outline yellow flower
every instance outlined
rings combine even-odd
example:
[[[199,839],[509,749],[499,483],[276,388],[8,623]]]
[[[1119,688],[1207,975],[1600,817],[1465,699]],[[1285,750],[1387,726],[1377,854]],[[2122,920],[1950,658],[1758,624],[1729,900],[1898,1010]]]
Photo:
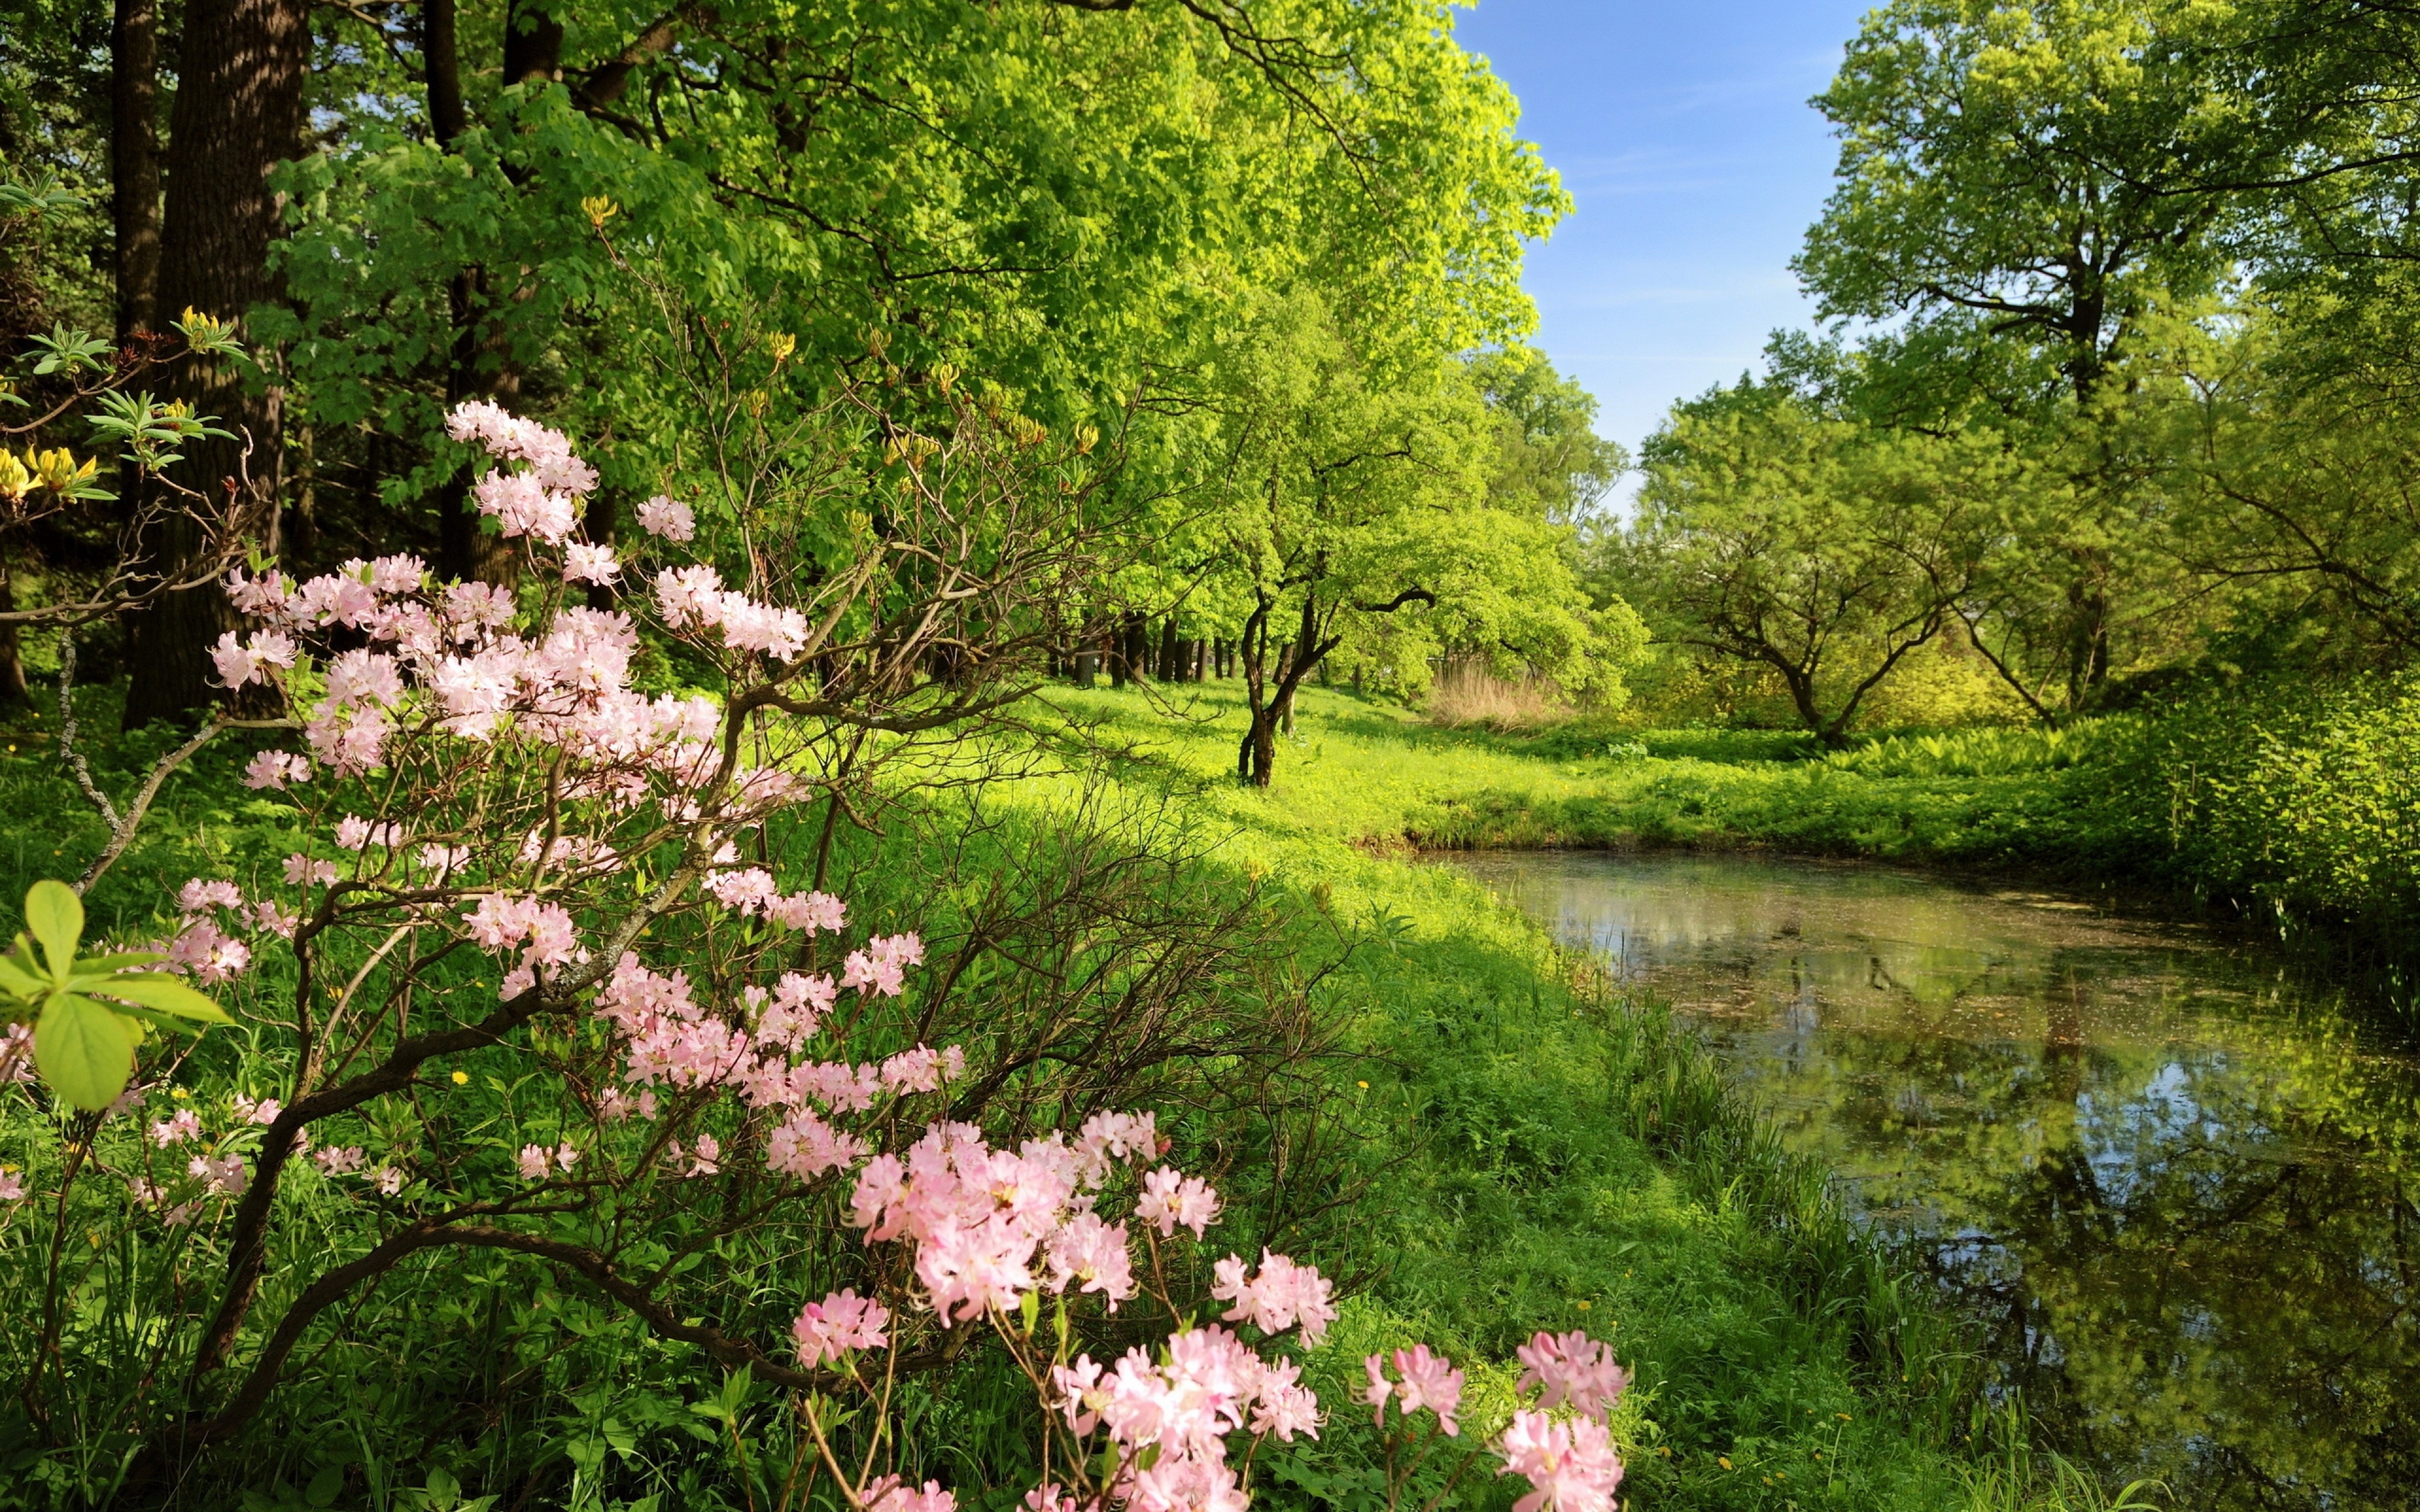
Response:
[[[35,483],[53,492],[64,493],[93,478],[97,471],[97,462],[91,458],[79,465],[68,450],[61,448],[37,454],[29,449],[26,457]]]
[[[797,338],[790,333],[775,332],[767,337],[767,348],[777,365],[786,362],[796,349]]]
[[[452,1071],[450,1078],[455,1085],[466,1085],[470,1078],[466,1072],[460,1070]]]
[[[601,231],[606,222],[620,211],[620,207],[608,196],[590,196],[582,198],[582,208],[591,221],[593,228]]]
[[[1730,1470],[1732,1466],[1730,1459],[1726,1456],[1720,1456],[1718,1459],[1718,1464],[1727,1471]]]
[[[21,499],[32,483],[33,477],[23,464],[13,454],[0,449],[0,496],[12,501]]]

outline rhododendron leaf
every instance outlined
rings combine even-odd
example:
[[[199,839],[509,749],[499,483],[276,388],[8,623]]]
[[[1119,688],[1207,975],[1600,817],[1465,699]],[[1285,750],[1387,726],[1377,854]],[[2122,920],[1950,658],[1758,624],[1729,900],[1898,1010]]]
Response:
[[[56,993],[48,1001],[35,1033],[36,1062],[45,1081],[65,1100],[85,1112],[107,1108],[124,1089],[132,1074],[136,1040],[133,1025],[107,1007],[73,994]]]
[[[131,951],[80,959],[75,964],[76,984],[152,964],[166,959],[164,953],[153,951]]]
[[[162,974],[139,973],[113,975],[92,988],[103,995],[182,1018],[221,1024],[233,1022],[211,999],[175,978]]]
[[[54,979],[64,983],[71,973],[76,947],[85,922],[80,900],[71,888],[57,881],[46,879],[34,882],[25,898],[25,916],[28,931],[40,942]]]
[[[0,956],[0,990],[18,997],[27,999],[38,998],[50,988],[50,983],[39,976],[26,970],[13,954]]]
[[[1030,1337],[1037,1327],[1039,1316],[1039,1291],[1028,1290],[1021,1295],[1019,1305],[1024,1333]]]

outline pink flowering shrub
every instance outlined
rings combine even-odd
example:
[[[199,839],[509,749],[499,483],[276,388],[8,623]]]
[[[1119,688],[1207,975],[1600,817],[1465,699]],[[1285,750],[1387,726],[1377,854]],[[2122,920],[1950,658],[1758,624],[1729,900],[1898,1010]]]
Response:
[[[292,816],[291,841],[249,875],[193,877],[169,896],[168,964],[240,1010],[244,1034],[147,1046],[116,1109],[55,1125],[56,1155],[6,1201],[84,1228],[114,1220],[167,1296],[154,1357],[116,1356],[44,1315],[29,1397],[104,1377],[140,1382],[129,1449],[148,1473],[243,1433],[306,1361],[343,1342],[358,1300],[390,1273],[491,1261],[562,1279],[670,1348],[788,1395],[805,1452],[865,1505],[948,1509],[954,1492],[866,1457],[895,1382],[953,1367],[985,1339],[1031,1385],[1052,1507],[1239,1505],[1259,1444],[1311,1443],[1333,1418],[1301,1376],[1337,1311],[1332,1281],[1277,1244],[1331,1193],[1300,1202],[1259,1172],[1199,1165],[1181,1124],[1220,1119],[1288,1141],[1291,1181],[1314,1188],[1335,1170],[1334,1134],[1286,1101],[1329,1048],[1311,1000],[1262,947],[1276,926],[1253,899],[1210,900],[1133,845],[1085,830],[1047,855],[1015,846],[931,937],[932,885],[987,818],[962,808],[901,877],[858,870],[846,836],[883,810],[882,766],[931,759],[1019,691],[1018,673],[1064,635],[1058,597],[1085,552],[1073,460],[995,437],[970,407],[957,450],[907,450],[886,476],[887,530],[787,579],[692,559],[701,511],[651,500],[638,538],[582,539],[587,465],[563,437],[495,409],[466,409],[455,428],[491,453],[481,502],[527,560],[520,589],[440,581],[409,556],[359,562],[305,581],[247,569],[228,583],[248,622],[215,649],[222,682],[274,689],[293,714],[241,767],[246,787]],[[701,1255],[783,1257],[773,1284],[724,1288]],[[191,1064],[230,1072],[226,1091],[180,1099]],[[564,585],[619,587],[605,608]]]

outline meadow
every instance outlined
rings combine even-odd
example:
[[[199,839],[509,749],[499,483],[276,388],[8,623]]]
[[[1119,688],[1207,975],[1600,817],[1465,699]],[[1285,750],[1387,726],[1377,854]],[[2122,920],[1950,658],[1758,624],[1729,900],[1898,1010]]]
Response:
[[[834,870],[878,918],[920,911],[938,951],[1015,894],[1041,892],[1081,835],[1163,868],[1162,903],[1201,918],[1242,912],[1265,936],[1264,975],[1220,987],[1249,1013],[1254,992],[1300,1002],[1333,1033],[1315,1055],[1275,1063],[1293,1085],[1263,1103],[1329,1134],[1302,1142],[1330,1196],[1305,1206],[1281,1169],[1249,1177],[1266,1145],[1225,1156],[1232,1181],[1294,1215],[1276,1226],[1349,1287],[1343,1319],[1304,1368],[1330,1410],[1324,1438],[1265,1459],[1257,1492],[1286,1505],[1373,1508],[1387,1504],[1386,1457],[1348,1396],[1361,1354],[1422,1338],[1471,1367],[1474,1400],[1509,1396],[1512,1348],[1534,1330],[1584,1328],[1610,1340],[1637,1381],[1619,1422],[1636,1505],[1698,1508],[2101,1506],[2111,1492],[2028,1448],[2023,1419],[1978,1401],[1972,1354],[1922,1286],[1850,1227],[1818,1171],[1787,1155],[1730,1091],[1712,1056],[1658,1004],[1629,998],[1450,868],[1421,862],[1413,847],[1444,843],[1789,842],[1853,848],[1860,836],[1930,833],[1858,812],[1781,825],[1809,794],[1860,794],[1900,779],[1813,760],[1780,737],[1712,733],[1607,737],[1571,728],[1537,740],[1447,733],[1342,693],[1310,689],[1268,791],[1233,782],[1236,701],[1217,686],[1156,694],[1052,690],[1072,729],[890,817],[881,835],[842,840]],[[212,1463],[210,1486],[248,1506],[444,1506],[447,1497],[599,1507],[744,1506],[763,1493],[748,1467],[787,1448],[777,1396],[630,1324],[566,1274],[440,1256],[396,1273],[287,1376],[253,1430]],[[219,748],[168,782],[148,834],[91,894],[95,917],[130,934],[156,928],[186,876],[262,874],[292,842],[291,811],[236,782],[242,752]],[[1013,1393],[979,1363],[921,1389],[914,1471],[944,1476],[962,1504],[1010,1507],[1031,1476]],[[15,1451],[0,1505],[51,1506],[103,1498],[131,1456],[147,1381],[97,1370],[81,1384],[77,1434]],[[2,887],[14,893],[101,842],[38,725],[17,728],[0,779],[11,824]],[[699,1307],[753,1298],[757,1326],[776,1331],[784,1258],[723,1245]],[[447,1127],[469,1143],[520,1140],[513,1082],[485,1072],[448,1091]],[[114,1313],[179,1305],[142,1292],[99,1241],[71,1294],[97,1350]],[[1196,1099],[1186,1136],[1206,1150],[1256,1136],[1181,1077],[1160,1085]],[[245,1067],[204,1048],[178,1075],[194,1106],[225,1103]],[[1944,823],[1987,806],[1998,776],[1920,778]],[[0,1129],[0,1164],[39,1164],[41,1121],[20,1091]],[[99,779],[122,793],[158,741],[102,742]],[[312,1189],[295,1199],[339,1250],[361,1217]],[[31,1296],[31,1226],[0,1236],[9,1294]],[[1508,1487],[1448,1486],[1454,1505],[1509,1503]],[[729,1433],[696,1429],[725,1411]]]

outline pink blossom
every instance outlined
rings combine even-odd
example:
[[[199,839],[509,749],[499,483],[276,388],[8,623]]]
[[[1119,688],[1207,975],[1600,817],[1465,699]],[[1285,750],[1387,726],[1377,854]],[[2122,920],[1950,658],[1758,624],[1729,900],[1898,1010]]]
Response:
[[[1299,1433],[1317,1439],[1321,1418],[1316,1396],[1307,1387],[1298,1384],[1299,1366],[1287,1360],[1264,1365],[1257,1387],[1255,1410],[1249,1426],[1255,1434],[1273,1434],[1289,1443]]]
[[[480,513],[498,518],[501,533],[507,538],[529,534],[549,545],[561,544],[578,525],[577,506],[572,493],[548,486],[549,479],[539,471],[509,472],[492,471],[480,477],[473,490]]]
[[[332,1178],[358,1171],[364,1163],[365,1153],[360,1146],[349,1147],[324,1147],[314,1153],[311,1158],[325,1176]]]
[[[1201,1180],[1184,1176],[1171,1168],[1162,1167],[1144,1176],[1144,1195],[1135,1210],[1136,1216],[1156,1227],[1163,1237],[1171,1237],[1178,1227],[1190,1228],[1198,1239],[1203,1236],[1206,1227],[1217,1218],[1220,1205],[1213,1190]]]
[[[197,1154],[188,1162],[188,1174],[200,1180],[209,1192],[224,1195],[232,1195],[240,1191],[246,1182],[246,1167],[240,1157],[230,1155],[216,1159]]]
[[[482,631],[509,626],[516,619],[517,608],[510,591],[494,584],[473,581],[448,584],[444,590],[442,614],[457,640],[476,640]]]
[[[243,781],[248,788],[284,790],[291,783],[304,781],[310,777],[311,767],[308,759],[298,754],[282,751],[264,750],[256,754],[246,767]]]
[[[1561,1335],[1540,1332],[1515,1352],[1525,1368],[1517,1382],[1518,1389],[1541,1388],[1540,1408],[1551,1410],[1567,1402],[1581,1414],[1603,1422],[1630,1383],[1628,1374],[1616,1363],[1610,1346],[1575,1330]]]
[[[333,883],[337,879],[338,872],[333,863],[313,858],[300,853],[287,856],[284,863],[284,874],[287,883],[297,886]]]
[[[427,565],[419,557],[409,555],[391,555],[379,558],[372,563],[369,579],[371,589],[382,594],[399,594],[416,592],[429,572]]]
[[[1303,1344],[1315,1349],[1324,1337],[1327,1324],[1339,1315],[1330,1303],[1331,1284],[1312,1267],[1299,1264],[1265,1249],[1258,1276],[1247,1281],[1245,1261],[1232,1255],[1214,1267],[1217,1281],[1212,1293],[1214,1299],[1234,1304],[1223,1316],[1227,1321],[1249,1321],[1268,1335],[1300,1323]]]
[[[567,581],[605,585],[613,582],[620,574],[620,565],[611,546],[572,543],[566,547],[562,577]]]
[[[768,1136],[767,1162],[769,1167],[807,1180],[861,1158],[866,1149],[861,1139],[839,1133],[810,1110],[795,1110]]]
[[[811,630],[804,616],[795,609],[761,605],[736,594],[726,594],[721,615],[722,636],[726,645],[735,650],[759,652],[783,661],[797,657],[803,650]]]
[[[424,868],[444,878],[469,866],[473,854],[470,847],[427,843],[419,847],[418,859]]]
[[[541,1180],[548,1175],[552,1160],[552,1152],[541,1145],[528,1144],[521,1148],[517,1158],[520,1174],[526,1180]]]
[[[323,704],[304,725],[305,738],[317,757],[341,776],[358,776],[378,766],[393,724],[383,711],[373,707],[338,710]]]
[[[234,1102],[235,1110],[239,1118],[246,1123],[264,1126],[273,1123],[283,1111],[282,1105],[276,1099],[265,1099],[256,1102],[247,1097],[239,1095]]]
[[[694,515],[690,505],[675,501],[664,495],[656,495],[641,503],[636,512],[638,523],[648,532],[676,544],[686,544],[693,538],[695,532]]]
[[[282,573],[272,571],[258,578],[252,578],[240,567],[230,571],[225,587],[229,599],[240,612],[257,618],[275,620],[287,615],[294,583]]]
[[[166,1148],[188,1139],[199,1137],[201,1131],[197,1114],[192,1108],[179,1108],[169,1119],[153,1123],[148,1130],[148,1135],[154,1144],[162,1148]]]
[[[395,1196],[401,1190],[405,1180],[405,1175],[398,1167],[385,1165],[371,1175],[376,1189],[380,1196]]]
[[[884,1348],[888,1342],[886,1331],[890,1311],[877,1301],[860,1298],[852,1288],[829,1295],[820,1302],[807,1303],[791,1328],[801,1363],[810,1369],[839,1361],[845,1352]]]
[[[760,1038],[794,1051],[813,1033],[832,1007],[839,989],[829,976],[785,973],[777,982],[771,995],[771,1005],[761,1013],[756,1029]]]
[[[1451,1367],[1449,1361],[1431,1352],[1423,1343],[1407,1350],[1395,1350],[1391,1357],[1400,1380],[1396,1396],[1402,1414],[1408,1415],[1423,1407],[1435,1412],[1445,1434],[1458,1436],[1458,1427],[1454,1419],[1465,1382],[1465,1373]]]
[[[1613,1495],[1624,1473],[1606,1425],[1585,1418],[1558,1422],[1542,1411],[1517,1411],[1497,1446],[1506,1464],[1497,1473],[1517,1473],[1527,1478],[1534,1489],[1513,1503],[1513,1512],[1613,1512]]]
[[[886,1475],[870,1484],[861,1497],[866,1512],[954,1512],[954,1501],[952,1493],[939,1488],[937,1481],[926,1481],[921,1492],[900,1483],[895,1475]]]
[[[880,1072],[883,1083],[895,1091],[915,1092],[930,1092],[938,1090],[942,1084],[945,1062],[941,1055],[920,1043],[911,1049],[890,1057],[883,1062]]]
[[[27,1195],[21,1173],[13,1169],[0,1169],[0,1202],[15,1202],[21,1200]]]
[[[733,908],[744,915],[752,915],[761,910],[768,900],[776,895],[775,883],[770,873],[759,867],[737,871],[721,871],[708,874],[703,884],[706,889],[725,906]]]
[[[783,895],[770,899],[767,905],[768,916],[783,927],[810,933],[840,931],[844,926],[845,906],[842,900],[821,892],[811,892]]]
[[[178,894],[178,905],[181,912],[188,914],[199,913],[215,906],[240,910],[243,905],[242,894],[233,882],[220,880],[206,881],[196,878],[184,884]]]
[[[381,610],[377,594],[367,583],[352,576],[339,573],[323,575],[302,583],[291,606],[295,620],[320,626],[338,623],[356,629],[368,625]]]
[[[219,983],[243,972],[251,964],[251,949],[241,941],[226,935],[209,917],[197,918],[168,945],[166,963],[171,969],[192,971],[202,983]]]
[[[262,900],[253,905],[252,914],[254,924],[258,931],[287,939],[291,938],[300,921],[300,916],[284,908],[273,900]]]
[[[37,1079],[34,1059],[34,1032],[31,1024],[12,1023],[0,1029],[0,1087],[20,1083],[29,1083]]]
[[[686,1173],[688,1177],[708,1177],[719,1174],[721,1149],[718,1139],[710,1134],[700,1134],[697,1138],[691,1163]],[[676,1144],[672,1148],[676,1158],[678,1148]]]
[[[841,984],[845,988],[855,988],[873,995],[896,996],[902,992],[905,967],[920,964],[923,958],[923,946],[920,936],[912,933],[895,935],[872,937],[863,950],[852,952],[845,958]]]
[[[403,688],[399,666],[395,656],[363,648],[358,648],[339,654],[329,666],[326,684],[326,700],[332,705],[375,704],[391,707],[401,700]]]
[[[1373,1408],[1373,1426],[1384,1428],[1385,1406],[1393,1392],[1395,1384],[1383,1374],[1384,1359],[1379,1353],[1365,1357],[1366,1386],[1356,1398]]]
[[[666,626],[677,631],[692,624],[713,626],[721,622],[724,594],[719,575],[712,566],[697,565],[679,569],[666,568],[659,574],[654,587],[659,611]]]
[[[1135,1296],[1139,1289],[1133,1278],[1126,1231],[1123,1225],[1109,1226],[1094,1213],[1079,1211],[1071,1215],[1048,1236],[1045,1248],[1051,1273],[1051,1289],[1063,1291],[1071,1281],[1081,1281],[1079,1290],[1099,1292],[1106,1298],[1109,1311],[1115,1312],[1119,1304]]]

